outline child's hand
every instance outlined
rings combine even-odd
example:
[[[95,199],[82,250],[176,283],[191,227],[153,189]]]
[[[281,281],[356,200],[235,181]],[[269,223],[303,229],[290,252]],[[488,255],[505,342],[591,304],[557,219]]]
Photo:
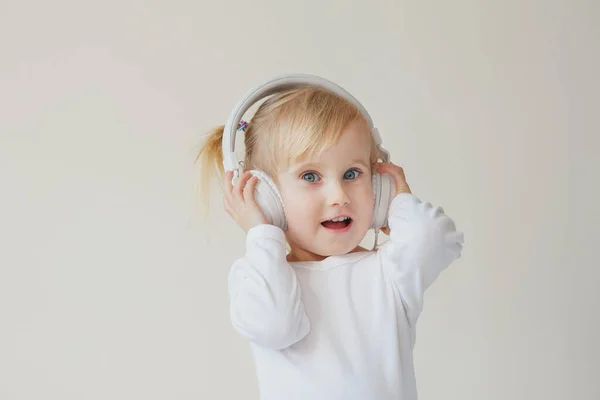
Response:
[[[405,174],[403,168],[395,165],[391,163],[379,163],[377,166],[376,171],[381,174],[386,173],[392,176],[394,179],[396,187],[396,195],[403,193],[411,193],[410,188],[406,181]]]
[[[386,173],[392,176],[394,179],[396,187],[396,191],[395,195],[403,193],[412,193],[408,184],[407,184],[403,168],[402,168],[391,163],[379,163],[377,166],[376,171],[381,174]],[[387,235],[390,233],[389,227],[381,227],[381,231]]]
[[[258,182],[258,178],[247,172],[241,175],[234,187],[232,183],[233,171],[226,171],[224,179],[224,207],[227,212],[245,232],[256,226],[268,223],[262,211],[254,199],[254,191],[255,187]]]

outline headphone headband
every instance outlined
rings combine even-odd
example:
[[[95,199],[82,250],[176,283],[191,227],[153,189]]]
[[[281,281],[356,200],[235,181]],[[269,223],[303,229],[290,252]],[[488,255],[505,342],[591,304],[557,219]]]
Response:
[[[336,84],[324,78],[312,75],[302,74],[293,74],[291,75],[284,75],[273,78],[262,84],[250,90],[238,103],[232,111],[226,123],[222,140],[223,162],[225,171],[234,171],[234,176],[239,176],[239,169],[240,165],[235,152],[235,141],[238,125],[246,111],[259,100],[278,92],[306,85],[317,87],[327,90],[345,99],[353,104],[357,107],[368,122],[376,143],[384,155],[384,161],[389,161],[389,153],[381,147],[382,142],[381,137],[369,114],[359,101],[343,88]]]

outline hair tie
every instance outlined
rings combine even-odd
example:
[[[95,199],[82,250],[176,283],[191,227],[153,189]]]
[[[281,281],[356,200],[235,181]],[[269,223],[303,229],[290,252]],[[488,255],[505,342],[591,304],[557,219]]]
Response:
[[[240,131],[240,130],[245,132],[247,128],[248,124],[246,121],[242,120],[239,123],[238,131]]]

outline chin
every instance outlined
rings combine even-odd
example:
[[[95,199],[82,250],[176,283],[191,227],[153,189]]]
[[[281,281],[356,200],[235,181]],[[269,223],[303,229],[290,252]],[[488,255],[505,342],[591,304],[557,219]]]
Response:
[[[357,247],[360,243],[360,241],[350,241],[343,244],[335,244],[330,246],[329,251],[330,255],[343,255],[349,253]]]
[[[330,256],[337,256],[347,254],[353,251],[361,242],[364,237],[364,234],[360,239],[348,240],[344,242],[332,243],[327,244],[317,249],[314,249],[313,253],[318,254],[325,257]]]
[[[363,223],[354,220],[352,225],[348,231],[339,233],[333,233],[320,226],[316,231],[310,230],[304,230],[300,231],[296,230],[293,224],[288,225],[288,230],[287,235],[288,241],[305,250],[320,257],[337,256],[347,254],[353,251],[363,240],[368,230],[369,226],[363,226]]]

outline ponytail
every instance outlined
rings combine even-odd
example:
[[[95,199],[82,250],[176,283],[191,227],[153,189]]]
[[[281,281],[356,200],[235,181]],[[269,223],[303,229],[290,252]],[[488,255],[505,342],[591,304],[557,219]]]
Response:
[[[224,175],[222,145],[222,140],[225,126],[221,125],[208,132],[201,145],[194,163],[199,165],[200,178],[199,181],[199,194],[207,212],[210,196],[211,179],[219,178],[220,184]]]

